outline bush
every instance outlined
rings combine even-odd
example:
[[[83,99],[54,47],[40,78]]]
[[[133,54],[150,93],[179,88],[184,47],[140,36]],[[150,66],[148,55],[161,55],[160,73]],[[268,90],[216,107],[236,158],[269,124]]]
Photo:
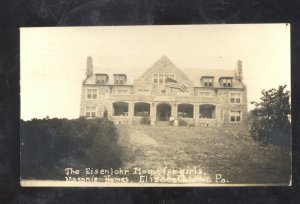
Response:
[[[64,168],[70,167],[79,168],[91,167],[92,168],[118,168],[121,164],[119,149],[117,144],[118,136],[114,124],[110,121],[104,118],[88,120],[81,118],[75,120],[59,119],[55,118],[53,119],[49,119],[25,121],[20,121],[21,145],[21,174],[22,178],[49,179],[60,179],[64,178]]]
[[[187,126],[187,122],[186,121],[182,119],[178,119],[178,125],[181,126]]]
[[[140,124],[145,125],[150,125],[151,123],[151,119],[148,117],[142,117],[140,121]]]
[[[280,146],[282,149],[290,146],[291,130],[291,125],[289,119],[290,111],[290,107],[289,100],[290,92],[285,90],[286,85],[280,87],[277,89],[263,90],[261,100],[260,102],[252,102],[252,104],[255,104],[255,109],[251,113],[251,126],[249,131],[251,135],[254,140],[260,141],[264,144],[268,144],[271,143]]]

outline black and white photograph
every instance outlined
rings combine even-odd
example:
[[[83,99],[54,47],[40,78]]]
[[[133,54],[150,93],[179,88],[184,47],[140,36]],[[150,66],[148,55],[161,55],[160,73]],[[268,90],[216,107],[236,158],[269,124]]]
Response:
[[[181,25],[139,26],[46,27],[20,28],[20,186],[25,187],[147,187],[284,186],[292,186],[291,80],[290,25],[285,23],[272,24]]]

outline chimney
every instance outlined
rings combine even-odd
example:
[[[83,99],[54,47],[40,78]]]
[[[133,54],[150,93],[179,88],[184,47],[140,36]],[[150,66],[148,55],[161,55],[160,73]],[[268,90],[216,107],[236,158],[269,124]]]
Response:
[[[86,77],[90,77],[93,73],[93,58],[90,56],[87,57],[86,73]]]
[[[235,71],[236,78],[241,81],[242,79],[243,81],[243,73],[242,66],[242,62],[243,61],[239,60],[237,62],[237,67]]]

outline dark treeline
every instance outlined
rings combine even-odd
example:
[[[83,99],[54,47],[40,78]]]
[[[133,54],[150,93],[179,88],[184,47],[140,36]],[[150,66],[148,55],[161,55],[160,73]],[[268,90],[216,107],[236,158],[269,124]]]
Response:
[[[117,142],[118,136],[115,126],[112,122],[104,118],[88,120],[81,118],[73,120],[53,118],[55,119],[44,119],[42,120],[34,119],[30,121],[20,121],[21,145],[21,177],[33,179],[64,179],[65,174],[64,169],[70,167],[80,169],[87,167],[94,168],[115,168],[121,165],[119,149]]]

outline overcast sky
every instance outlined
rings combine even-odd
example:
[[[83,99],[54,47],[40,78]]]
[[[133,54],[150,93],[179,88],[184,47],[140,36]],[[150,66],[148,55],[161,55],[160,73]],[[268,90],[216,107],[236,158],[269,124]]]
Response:
[[[94,65],[101,73],[101,68],[110,69],[114,71],[128,73],[149,68],[154,63],[163,55],[167,55],[175,65],[183,71],[187,68],[208,69],[234,69],[239,58],[243,63],[244,80],[248,89],[248,101],[258,101],[261,95],[261,89],[275,88],[286,83],[290,91],[290,26],[285,24],[249,24],[247,25],[197,25],[175,26],[153,26],[69,27],[41,28],[21,28],[21,118],[27,120],[34,118],[56,117],[61,118],[79,118],[79,112],[81,87],[85,72],[86,59],[89,55],[93,57]],[[248,110],[253,108],[249,103]]]

